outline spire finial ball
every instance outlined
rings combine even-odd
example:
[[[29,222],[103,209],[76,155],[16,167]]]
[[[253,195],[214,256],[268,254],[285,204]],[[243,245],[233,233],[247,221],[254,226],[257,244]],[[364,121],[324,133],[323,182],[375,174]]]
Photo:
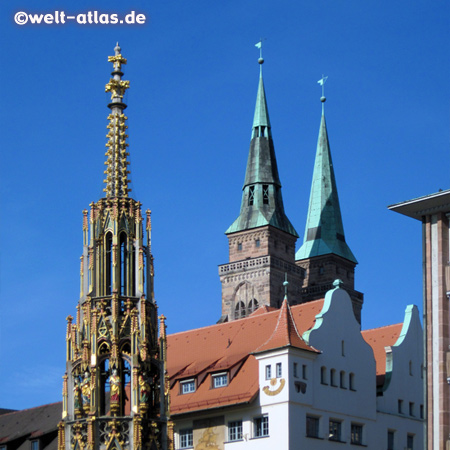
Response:
[[[260,64],[263,64],[264,62],[264,60],[261,56],[258,60],[259,65]]]
[[[320,99],[320,100],[323,104],[326,100],[326,97],[324,96],[323,95]]]

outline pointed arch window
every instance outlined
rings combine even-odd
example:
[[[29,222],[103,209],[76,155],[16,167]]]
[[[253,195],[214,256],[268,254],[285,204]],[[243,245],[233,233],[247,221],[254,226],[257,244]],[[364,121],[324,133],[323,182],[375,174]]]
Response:
[[[128,279],[128,257],[127,238],[127,234],[123,231],[120,235],[120,291],[121,295],[127,295]]]
[[[240,301],[236,304],[235,311],[235,319],[237,319],[242,318],[246,316],[246,311],[245,307],[244,302]]]
[[[259,306],[257,299],[253,298],[249,303],[248,310],[249,314],[257,310]]]
[[[111,295],[112,291],[112,284],[113,262],[113,242],[112,233],[108,232],[105,237],[105,295]]]

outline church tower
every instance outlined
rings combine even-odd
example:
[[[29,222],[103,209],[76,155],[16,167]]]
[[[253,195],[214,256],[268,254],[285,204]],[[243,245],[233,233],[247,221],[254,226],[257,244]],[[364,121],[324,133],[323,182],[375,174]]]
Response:
[[[351,297],[356,318],[361,323],[361,311],[363,300],[363,294],[354,290],[354,274],[357,261],[345,240],[344,230],[329,143],[325,118],[324,105],[326,98],[322,95],[322,113],[310,196],[308,213],[303,244],[296,254],[296,263],[305,270],[305,276],[302,294],[302,301],[305,302],[323,298],[328,290],[333,289],[333,280],[342,279],[344,288]],[[322,87],[326,78],[321,80]]]
[[[295,264],[295,245],[298,235],[285,213],[282,199],[281,188],[274,148],[262,74],[262,65],[265,60],[259,57],[260,75],[252,130],[252,134],[239,216],[226,232],[229,242],[229,263],[219,266],[219,273],[222,286],[222,316],[220,321],[229,321],[247,316],[262,305],[279,308],[283,297],[283,283],[287,273],[290,289],[290,297],[292,303],[299,303],[304,270]]]
[[[145,224],[147,237],[144,243],[143,220],[140,203],[130,197],[126,124],[124,95],[129,86],[129,81],[122,80],[122,65],[127,64],[117,43],[114,56],[107,58],[113,65],[112,77],[106,85],[106,92],[110,93],[108,124],[104,197],[90,205],[90,214],[83,210],[83,253],[81,257],[81,286],[76,321],[69,315],[67,329],[67,361],[63,387],[63,419],[59,427],[58,450],[164,450],[172,448],[167,436],[168,405],[168,382],[165,377],[165,318],[161,316],[161,331],[158,339],[157,308],[153,293],[153,258],[151,252],[151,229],[150,210],[146,214]]]

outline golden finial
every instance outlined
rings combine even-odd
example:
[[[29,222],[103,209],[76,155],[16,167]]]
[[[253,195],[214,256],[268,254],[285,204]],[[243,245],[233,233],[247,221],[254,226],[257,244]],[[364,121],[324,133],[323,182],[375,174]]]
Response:
[[[120,71],[121,69],[121,65],[127,63],[127,61],[121,54],[121,49],[118,42],[117,43],[115,49],[115,55],[113,56],[108,56],[108,62],[112,62],[113,63],[114,71]]]

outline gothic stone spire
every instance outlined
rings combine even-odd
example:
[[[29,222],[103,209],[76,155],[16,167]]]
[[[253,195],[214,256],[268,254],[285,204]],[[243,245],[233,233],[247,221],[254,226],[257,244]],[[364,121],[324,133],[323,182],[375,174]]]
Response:
[[[63,390],[63,421],[59,428],[58,450],[137,450],[147,449],[170,450],[166,434],[168,409],[167,384],[165,373],[165,350],[158,337],[157,307],[153,294],[153,259],[150,248],[151,219],[148,211],[145,226],[140,202],[128,197],[126,162],[125,124],[123,95],[129,83],[122,80],[121,66],[126,62],[116,45],[115,56],[108,58],[114,64],[113,77],[105,89],[111,93],[108,160],[106,197],[92,203],[90,213],[83,211],[83,253],[81,259],[81,288],[76,320],[68,316],[66,371]],[[148,239],[144,242],[144,225]]]
[[[115,50],[115,55],[108,57],[108,61],[113,63],[113,68],[112,77],[105,87],[105,92],[111,92],[111,101],[107,106],[112,110],[108,117],[109,122],[107,126],[109,131],[106,136],[108,139],[106,146],[108,149],[106,153],[107,159],[105,163],[107,167],[105,171],[106,179],[103,181],[107,184],[104,189],[107,198],[120,197],[128,197],[128,194],[131,190],[128,186],[130,182],[128,178],[129,173],[127,157],[130,154],[126,151],[129,144],[125,140],[129,137],[126,133],[127,126],[126,123],[127,117],[122,113],[127,106],[123,101],[124,94],[129,87],[129,81],[122,80],[123,73],[121,70],[123,64],[126,64],[127,60],[121,55],[121,49],[117,43]]]

